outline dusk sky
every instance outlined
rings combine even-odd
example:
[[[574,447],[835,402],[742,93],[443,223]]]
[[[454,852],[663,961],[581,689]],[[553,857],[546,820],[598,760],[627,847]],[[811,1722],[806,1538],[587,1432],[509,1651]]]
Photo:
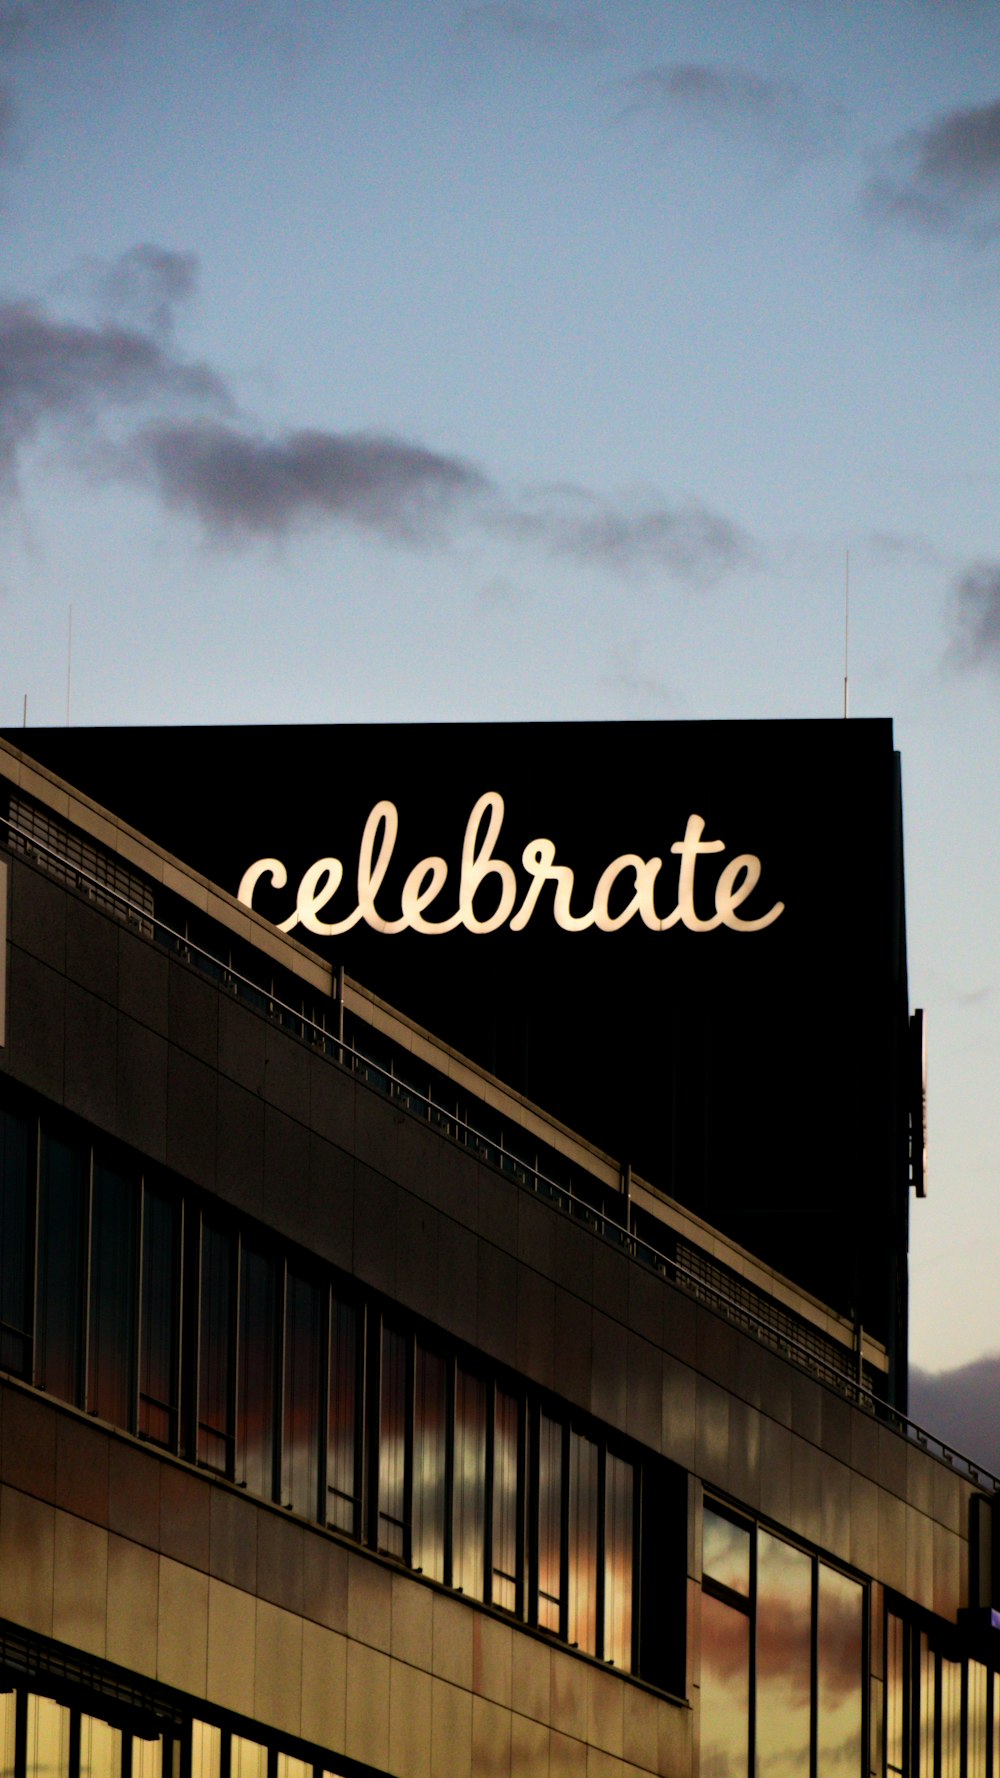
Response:
[[[845,559],[850,552],[850,714],[893,717],[903,764],[911,998],[929,1014],[930,1195],[913,1212],[911,1355],[924,1371],[948,1371],[1000,1353],[1000,947],[997,878],[1000,867],[1000,9],[994,0],[616,0],[588,8],[523,0],[0,0],[0,727],[66,721],[93,723],[837,716],[843,709]],[[976,1399],[1000,1399],[1000,1361],[975,1367]]]

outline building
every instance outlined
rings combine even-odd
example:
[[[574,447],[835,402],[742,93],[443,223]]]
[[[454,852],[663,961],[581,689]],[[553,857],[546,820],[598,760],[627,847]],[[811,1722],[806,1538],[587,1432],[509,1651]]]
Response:
[[[261,868],[241,900],[199,848],[213,839],[196,807],[219,800],[209,757],[196,775],[182,735],[154,737],[170,785],[120,736],[122,770],[147,775],[143,826],[126,787],[94,788],[98,746],[28,733],[0,742],[0,1722],[13,1778],[1000,1778],[1000,1643],[991,1502],[998,1483],[910,1427],[899,1404],[908,1182],[921,1186],[917,1096],[906,1007],[897,788],[884,725],[818,734],[817,751],[796,766],[855,820],[826,838],[790,815],[785,781],[760,839],[727,834],[730,863],[713,863],[715,925],[689,874],[727,816],[710,805],[675,843],[677,908],[688,907],[671,929],[646,832],[576,881],[582,904],[553,868],[571,849],[537,859],[535,906],[606,920],[581,954],[592,1023],[607,1038],[609,981],[619,999],[613,1046],[603,1041],[575,1095],[552,1076],[560,1118],[483,1064],[481,1028],[465,1053],[413,1010],[456,994],[413,948],[384,953],[375,985],[257,912],[258,887],[283,888]],[[763,968],[783,1018],[802,980],[782,985],[779,905],[793,907],[803,881],[813,883],[811,987],[822,997],[861,946],[866,1028],[838,1065],[845,1026],[835,1009],[811,1027],[818,1169],[866,1136],[867,1224],[845,1173],[840,1254],[868,1237],[893,1250],[881,1312],[874,1267],[822,1294],[733,1232],[737,1213],[714,1173],[734,1139],[705,1145],[696,1203],[611,1154],[595,1140],[588,1101],[638,1029],[619,955],[600,941],[683,941],[671,955],[679,1005],[743,994]],[[447,856],[410,847],[356,924],[452,917],[431,865]],[[495,806],[467,841],[466,939],[456,968],[474,999],[483,929],[511,925],[524,899],[477,900],[486,869],[508,861],[480,843]],[[265,846],[241,861],[286,867],[289,906],[349,920],[328,851]],[[868,875],[879,931],[838,936],[819,888],[836,899]],[[726,1052],[691,1041],[672,1074],[672,1106]],[[774,1148],[807,1125],[776,1085]],[[738,1226],[763,1229],[781,1213],[780,1193]],[[861,1058],[886,1104],[852,1094]],[[786,725],[791,752],[809,754],[807,725]],[[755,1023],[759,1051],[781,1020]]]

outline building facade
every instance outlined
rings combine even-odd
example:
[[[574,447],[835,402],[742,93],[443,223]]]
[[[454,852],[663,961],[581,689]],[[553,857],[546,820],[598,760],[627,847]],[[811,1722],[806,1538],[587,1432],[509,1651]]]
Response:
[[[613,1157],[134,827],[10,743],[0,743],[0,898],[6,938],[0,999],[0,1728],[13,1778],[314,1778],[329,1775],[663,1778],[859,1778],[859,1774],[1000,1778],[1000,1650],[993,1616],[992,1479],[915,1431],[891,1402],[889,1343]]]

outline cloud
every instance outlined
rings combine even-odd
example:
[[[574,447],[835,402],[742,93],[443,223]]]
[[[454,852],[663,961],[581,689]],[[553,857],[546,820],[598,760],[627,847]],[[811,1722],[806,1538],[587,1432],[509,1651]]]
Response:
[[[15,113],[14,99],[9,87],[4,83],[0,83],[0,160],[6,158],[11,151]]]
[[[910,1378],[909,1412],[916,1422],[954,1449],[995,1474],[1000,1475],[1000,1419],[995,1408],[1000,1396],[1000,1354],[988,1354],[960,1367],[940,1373],[929,1373],[911,1365]]]
[[[794,83],[761,75],[738,66],[701,63],[661,64],[641,71],[623,84],[626,96],[625,115],[643,115],[669,126],[695,124],[758,143],[784,165],[797,165],[816,157],[830,147],[841,130],[842,109],[813,99]]]
[[[415,541],[434,534],[441,516],[454,504],[485,489],[487,481],[477,469],[458,459],[386,435],[302,430],[271,438],[214,422],[152,425],[137,440],[141,456],[166,504],[193,513],[210,533],[229,538],[256,535],[282,536],[297,523],[324,518],[343,519],[387,537]]]
[[[696,585],[709,585],[734,568],[757,562],[757,555],[749,538],[735,523],[691,500],[672,507],[649,495],[618,501],[572,485],[539,490],[535,495],[496,514],[495,527],[521,540],[537,543],[550,552],[624,575],[640,575],[659,570]]]
[[[969,243],[982,246],[1000,238],[1000,99],[986,104],[952,111],[899,139],[888,153],[886,167],[870,180],[864,193],[869,210],[882,220],[904,224],[928,233],[963,236]]]
[[[204,364],[184,362],[143,331],[112,323],[93,325],[55,319],[42,305],[28,301],[0,303],[0,489],[14,490],[19,450],[33,440],[43,423],[68,422],[79,433],[91,430],[106,410],[166,399],[229,407],[229,397],[223,380]]]
[[[81,269],[81,278],[90,285],[96,306],[108,319],[134,325],[165,342],[172,337],[176,308],[194,293],[198,274],[198,259],[195,253],[178,251],[147,242],[138,244],[121,255],[109,265],[88,260]]]
[[[962,669],[985,667],[1000,671],[1000,563],[979,563],[961,576],[955,587],[952,610],[952,634],[946,657],[947,664]]]
[[[484,29],[495,35],[541,48],[579,52],[599,48],[607,38],[605,28],[595,13],[583,8],[547,8],[531,4],[526,0],[485,0],[482,4],[467,6],[462,16],[461,24],[464,29]]]

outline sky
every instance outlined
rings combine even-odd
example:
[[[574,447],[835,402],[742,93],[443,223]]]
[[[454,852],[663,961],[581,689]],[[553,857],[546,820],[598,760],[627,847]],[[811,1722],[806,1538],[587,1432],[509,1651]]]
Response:
[[[914,1395],[940,1426],[959,1400],[1000,1399],[1000,1041],[998,894],[1000,795],[1000,7],[984,0],[607,0],[593,7],[517,0],[0,0],[0,724],[811,717],[842,714],[848,585],[850,715],[893,717],[903,767],[911,1001],[928,1016],[930,1196],[913,1208],[911,1256]]]

